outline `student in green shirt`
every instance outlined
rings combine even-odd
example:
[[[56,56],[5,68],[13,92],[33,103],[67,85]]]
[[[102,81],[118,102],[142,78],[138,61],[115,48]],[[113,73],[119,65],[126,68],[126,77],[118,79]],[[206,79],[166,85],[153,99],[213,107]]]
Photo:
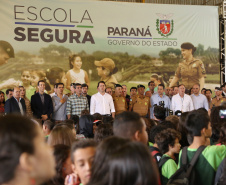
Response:
[[[213,185],[214,183],[214,179],[216,171],[221,162],[226,156],[226,145],[221,145],[223,146],[207,146],[199,157],[194,167],[195,173],[197,178],[196,179],[196,184],[203,185]],[[188,114],[185,124],[186,128],[187,128],[189,133],[193,136],[193,141],[189,147],[188,148],[187,155],[189,163],[197,150],[201,145],[205,145],[206,141],[206,139],[210,138],[212,134],[212,129],[209,117],[207,113],[195,110]],[[179,160],[179,162],[178,169],[181,165],[181,153],[180,151]]]
[[[174,154],[179,153],[181,145],[180,145],[179,141],[181,137],[180,133],[173,129],[169,128],[162,131],[155,136],[155,142],[156,142],[159,149],[163,155],[160,161],[167,157],[168,158],[169,158],[162,166],[160,172],[161,181],[162,185],[166,185],[170,177],[175,173],[177,169],[177,165],[175,161],[176,158],[175,158]]]

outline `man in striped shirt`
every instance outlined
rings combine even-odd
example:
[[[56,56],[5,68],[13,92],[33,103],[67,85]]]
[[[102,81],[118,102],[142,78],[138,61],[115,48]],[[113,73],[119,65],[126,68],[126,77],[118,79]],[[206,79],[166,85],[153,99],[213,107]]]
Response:
[[[84,110],[88,110],[89,112],[89,107],[87,98],[83,96],[82,95],[82,89],[81,84],[77,83],[76,82],[74,86],[75,92],[75,93],[68,98],[67,103],[67,116],[69,120],[71,117],[71,115],[78,115],[79,117],[81,116],[81,112]]]

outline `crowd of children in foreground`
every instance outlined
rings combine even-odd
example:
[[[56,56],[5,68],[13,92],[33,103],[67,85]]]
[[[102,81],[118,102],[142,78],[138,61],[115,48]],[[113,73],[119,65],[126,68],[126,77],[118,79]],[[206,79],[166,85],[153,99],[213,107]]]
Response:
[[[178,173],[178,169],[183,171],[189,167],[193,157],[199,152],[201,153],[198,157],[192,169],[192,176],[188,176],[189,184],[198,185],[225,185],[226,181],[226,119],[219,116],[219,112],[226,109],[226,107],[219,106],[213,108],[210,117],[205,109],[201,109],[182,113],[180,117],[174,116],[158,119],[161,114],[161,108],[156,109],[154,113],[156,120],[141,118],[136,112],[124,112],[116,116],[114,120],[110,117],[97,114],[92,115],[86,114],[82,115],[81,118],[75,117],[62,123],[56,124],[49,120],[45,121],[41,130],[39,125],[35,121],[25,117],[16,115],[8,115],[0,117],[0,185],[34,185],[38,184],[47,185],[149,185],[169,184],[180,177],[174,175]],[[45,135],[45,141],[43,138],[43,132]],[[187,161],[186,165],[183,161]]]

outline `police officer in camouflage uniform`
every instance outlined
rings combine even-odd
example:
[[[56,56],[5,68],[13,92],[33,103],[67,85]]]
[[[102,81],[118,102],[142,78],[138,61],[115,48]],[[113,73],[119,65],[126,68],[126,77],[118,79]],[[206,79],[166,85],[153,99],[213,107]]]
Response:
[[[175,75],[171,83],[170,82],[170,87],[174,87],[181,77],[182,81],[182,84],[184,84],[186,88],[186,89],[190,89],[195,84],[200,84],[200,88],[201,90],[204,86],[204,77],[206,73],[205,70],[203,63],[201,60],[197,59],[194,58],[193,55],[196,50],[196,49],[193,44],[186,42],[188,43],[183,43],[181,46],[181,52],[184,60],[181,62],[180,62],[178,67],[175,73]]]
[[[120,84],[116,84],[115,87],[115,92],[112,96],[114,104],[115,109],[115,113],[116,115],[121,113],[125,111],[127,111],[127,104],[126,99],[122,94],[122,86]]]
[[[212,107],[220,106],[222,102],[223,103],[225,100],[226,102],[226,98],[222,96],[222,89],[219,87],[215,87],[215,95],[216,95],[212,100],[210,105],[210,109],[212,109]]]
[[[133,111],[138,113],[140,116],[149,118],[150,116],[150,106],[151,108],[150,102],[150,98],[145,96],[144,94],[145,88],[146,87],[142,85],[138,85],[137,87],[138,95],[134,96],[136,97],[131,98],[129,107],[129,111]]]
[[[10,43],[9,43],[5,41],[1,40],[0,43],[0,66],[6,63],[7,63],[9,58],[14,58],[14,50]]]

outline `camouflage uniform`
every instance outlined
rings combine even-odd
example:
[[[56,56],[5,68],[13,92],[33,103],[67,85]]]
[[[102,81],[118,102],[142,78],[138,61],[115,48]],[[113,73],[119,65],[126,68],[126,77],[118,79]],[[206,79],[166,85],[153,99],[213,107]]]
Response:
[[[222,102],[226,101],[226,98],[222,96],[218,99],[220,100],[217,100],[217,97],[215,97],[213,98],[210,106],[212,106],[209,108],[213,109],[211,108],[215,106],[216,108],[216,106],[220,106]]]
[[[116,115],[121,113],[125,111],[127,111],[127,103],[125,97],[119,96],[112,95],[114,96],[112,96],[113,100],[115,109],[115,113]]]
[[[199,83],[200,78],[204,77],[204,76],[206,73],[203,62],[201,60],[197,59],[192,59],[194,60],[190,62],[186,62],[185,60],[179,63],[179,65],[175,73],[175,77],[183,79],[182,80],[182,84],[184,84],[186,88],[187,89],[188,89],[192,88],[194,84],[199,84],[200,82]]]
[[[138,113],[140,116],[145,117],[148,115],[150,118],[150,106],[151,108],[150,98],[143,95],[137,95],[131,99],[130,100],[130,110],[131,110]]]

